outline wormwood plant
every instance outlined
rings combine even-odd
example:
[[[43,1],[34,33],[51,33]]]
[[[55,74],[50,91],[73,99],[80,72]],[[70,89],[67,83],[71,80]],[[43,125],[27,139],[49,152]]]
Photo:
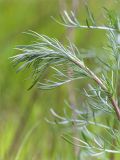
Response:
[[[30,45],[20,46],[16,48],[23,52],[22,53],[14,56],[12,58],[13,63],[19,66],[18,71],[28,68],[32,69],[33,83],[30,88],[32,88],[37,82],[38,88],[46,90],[54,88],[70,82],[76,80],[80,81],[84,78],[88,79],[91,84],[92,80],[94,82],[84,89],[83,97],[84,95],[87,99],[82,103],[79,109],[74,109],[77,118],[76,119],[66,116],[66,112],[64,116],[58,115],[52,108],[51,111],[57,121],[51,123],[55,124],[55,123],[67,125],[70,129],[70,126],[76,124],[80,137],[74,137],[67,133],[63,134],[63,138],[70,143],[79,147],[80,147],[80,158],[83,159],[89,155],[94,156],[90,159],[98,159],[109,159],[113,160],[119,156],[120,152],[120,107],[119,109],[120,101],[119,95],[120,61],[120,42],[119,38],[120,34],[120,20],[119,16],[114,14],[106,9],[105,10],[108,23],[106,25],[98,26],[96,23],[93,15],[87,6],[88,19],[87,17],[86,21],[86,25],[82,25],[72,11],[69,13],[65,11],[62,16],[62,21],[60,22],[54,19],[58,23],[66,27],[81,28],[92,30],[96,29],[99,30],[105,30],[108,41],[108,43],[105,47],[104,55],[102,53],[102,58],[96,57],[99,63],[99,72],[93,71],[85,64],[84,59],[82,54],[74,44],[70,42],[65,46],[55,38],[51,38],[45,35],[41,35],[33,31],[26,32],[36,38],[36,42]],[[44,75],[48,71],[52,70],[52,75],[51,79],[48,79],[41,82],[40,77]],[[72,73],[70,76],[68,73],[68,65],[72,69]],[[68,106],[73,110],[73,108],[67,103]]]

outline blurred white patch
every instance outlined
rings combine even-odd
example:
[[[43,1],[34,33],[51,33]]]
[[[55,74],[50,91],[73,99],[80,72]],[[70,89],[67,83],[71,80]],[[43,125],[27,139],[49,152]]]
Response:
[[[120,34],[118,34],[117,39],[118,44],[120,44]]]

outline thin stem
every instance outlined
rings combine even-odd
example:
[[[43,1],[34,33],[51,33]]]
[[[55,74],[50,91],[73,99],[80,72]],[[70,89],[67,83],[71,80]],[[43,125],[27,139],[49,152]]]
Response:
[[[91,76],[94,81],[105,91],[106,91],[107,94],[108,91],[106,87],[100,79],[87,67],[82,63],[81,62],[79,59],[72,59],[73,62],[77,65],[84,70],[86,70]],[[114,110],[116,113],[118,119],[120,122],[120,109],[116,101],[113,97],[109,97],[108,95],[110,101],[111,101],[112,106],[113,104]]]
[[[88,26],[90,27],[83,25],[71,25],[63,24],[64,26],[68,27],[72,28],[70,27],[74,27],[78,28],[79,27],[85,29],[97,29],[104,30],[113,31],[117,29],[115,29],[110,27],[102,26]]]
[[[116,113],[119,120],[120,120],[120,109],[117,102],[116,101],[113,97],[110,99]]]

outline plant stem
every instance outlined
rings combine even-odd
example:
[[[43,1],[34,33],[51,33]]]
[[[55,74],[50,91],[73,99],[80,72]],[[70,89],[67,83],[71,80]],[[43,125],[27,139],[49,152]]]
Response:
[[[113,106],[117,116],[120,121],[120,109],[115,99],[112,97],[111,100],[111,102]]]
[[[95,82],[107,93],[108,93],[108,91],[106,87],[102,81],[87,67],[82,63],[81,62],[79,59],[72,59],[73,64],[74,63],[84,70],[86,70]],[[108,96],[109,100],[110,100],[115,112],[116,112],[117,117],[120,122],[120,109],[117,102],[116,101],[113,97]]]
[[[108,27],[104,26],[88,26],[90,27],[83,25],[75,25],[77,26],[73,25],[75,26],[71,25],[64,24],[64,26],[66,26],[70,28],[75,27],[77,28],[78,27],[85,29],[97,29],[104,30],[115,31],[117,29]]]

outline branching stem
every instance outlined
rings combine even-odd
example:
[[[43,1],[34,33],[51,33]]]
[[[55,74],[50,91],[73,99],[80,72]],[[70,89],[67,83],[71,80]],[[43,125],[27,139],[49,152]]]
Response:
[[[88,71],[86,72],[89,73],[93,80],[107,93],[108,93],[108,91],[106,87],[102,81],[87,67],[82,63],[81,62],[79,59],[74,59],[72,60],[73,62],[74,63],[84,70]],[[111,101],[112,106],[114,107],[114,112],[115,110],[118,119],[120,122],[120,109],[116,101],[113,97],[108,96],[110,101]]]

